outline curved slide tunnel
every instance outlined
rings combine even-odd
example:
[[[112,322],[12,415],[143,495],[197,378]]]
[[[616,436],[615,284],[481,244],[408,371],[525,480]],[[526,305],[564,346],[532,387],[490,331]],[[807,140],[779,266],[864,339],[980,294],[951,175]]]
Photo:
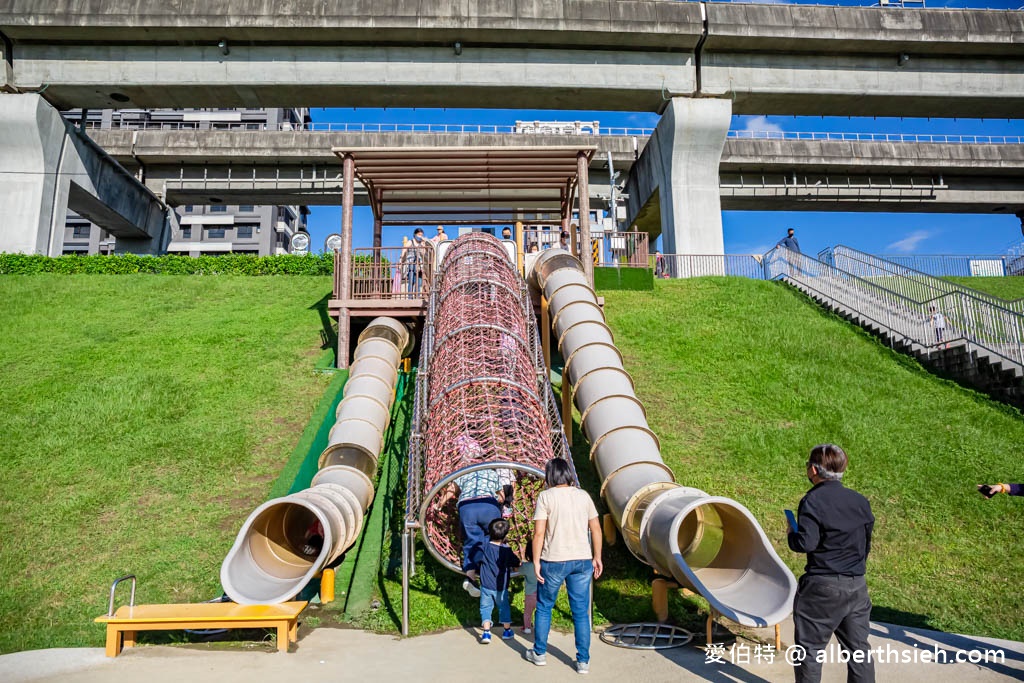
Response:
[[[355,542],[362,528],[364,515],[373,499],[375,477],[393,402],[400,360],[412,349],[413,340],[407,328],[397,320],[382,317],[374,319],[360,335],[328,445],[319,458],[319,469],[308,489],[263,503],[246,520],[221,567],[221,582],[228,596],[239,604],[273,604],[287,601],[295,595],[315,576]],[[309,546],[311,530],[323,538],[322,547]]]
[[[594,292],[587,282],[581,262],[563,249],[548,249],[536,260],[531,281],[547,298],[555,337],[565,362],[564,374],[572,388],[573,399],[581,414],[581,426],[591,445],[590,457],[601,481],[601,492],[630,552],[661,574],[672,578],[706,598],[714,610],[734,622],[749,626],[770,626],[783,620],[790,614],[797,583],[750,512],[738,502],[677,484],[673,472],[663,461],[657,436],[649,429],[643,405],[637,397]]]

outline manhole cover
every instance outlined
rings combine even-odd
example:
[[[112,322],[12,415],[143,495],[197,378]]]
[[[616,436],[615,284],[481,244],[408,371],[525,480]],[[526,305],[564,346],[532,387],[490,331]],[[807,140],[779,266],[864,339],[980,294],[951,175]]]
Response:
[[[613,646],[634,649],[665,649],[685,646],[693,639],[693,633],[679,627],[667,624],[651,623],[634,623],[615,625],[603,631],[600,635],[601,640]]]

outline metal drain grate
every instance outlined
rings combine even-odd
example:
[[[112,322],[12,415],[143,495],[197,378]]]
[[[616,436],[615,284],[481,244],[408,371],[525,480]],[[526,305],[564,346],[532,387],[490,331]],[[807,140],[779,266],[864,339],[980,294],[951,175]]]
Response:
[[[684,646],[691,642],[694,634],[679,627],[667,624],[651,623],[633,623],[616,625],[609,627],[600,634],[600,640],[614,646],[632,649],[650,649],[655,650],[672,648]]]

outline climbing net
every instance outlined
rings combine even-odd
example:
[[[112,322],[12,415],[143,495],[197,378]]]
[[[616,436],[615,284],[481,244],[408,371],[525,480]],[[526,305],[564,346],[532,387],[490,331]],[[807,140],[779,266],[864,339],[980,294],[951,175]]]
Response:
[[[428,319],[428,333],[420,369],[427,368],[425,390],[417,397],[421,414],[422,468],[410,484],[419,487],[418,501],[446,477],[467,466],[495,462],[495,470],[501,470],[500,463],[526,465],[542,471],[547,460],[567,453],[543,368],[531,308],[525,286],[499,241],[484,233],[471,233],[454,241],[438,271]],[[461,543],[456,502],[446,487],[430,501],[424,520],[423,537],[437,554],[459,567]],[[509,542],[517,549],[530,537],[534,504],[543,482],[524,471],[506,472],[515,477],[515,493],[511,506]]]

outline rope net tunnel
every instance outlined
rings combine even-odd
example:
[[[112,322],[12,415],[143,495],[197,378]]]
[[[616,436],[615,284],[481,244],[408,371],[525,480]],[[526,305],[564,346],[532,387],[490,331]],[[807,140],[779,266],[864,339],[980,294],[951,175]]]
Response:
[[[429,551],[447,567],[461,572],[461,535],[455,498],[444,494],[453,490],[450,483],[468,468],[498,470],[515,477],[508,542],[518,551],[532,531],[532,512],[542,485],[541,476],[547,460],[568,455],[557,414],[551,410],[550,388],[539,357],[536,329],[526,287],[499,241],[485,233],[470,233],[453,242],[440,267],[428,316],[430,340],[424,348],[427,388],[422,419],[423,444],[420,489],[422,533]]]

